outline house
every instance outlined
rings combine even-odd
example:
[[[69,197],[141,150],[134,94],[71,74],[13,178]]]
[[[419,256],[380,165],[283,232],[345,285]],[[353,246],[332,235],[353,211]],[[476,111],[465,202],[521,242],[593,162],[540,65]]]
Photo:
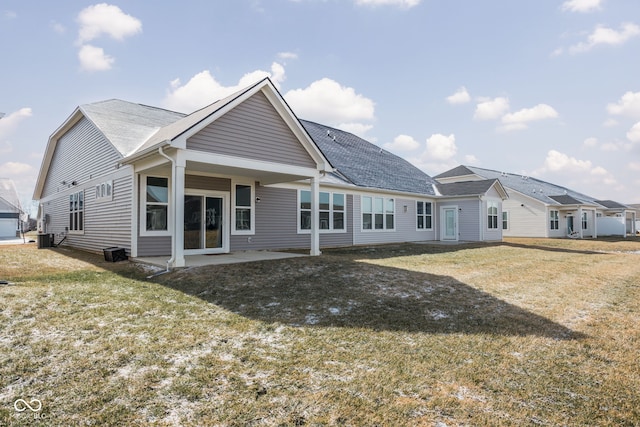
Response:
[[[14,182],[10,179],[4,178],[0,178],[0,238],[16,238],[20,232],[20,223],[23,212]]]
[[[501,240],[502,232],[493,219],[481,220],[482,209],[500,212],[505,193],[497,182],[464,194],[441,195],[436,181],[410,163],[352,134],[320,124],[298,119],[268,78],[188,115],[119,100],[110,100],[81,106],[50,136],[33,196],[39,202],[38,217],[44,232],[56,234],[59,241],[64,235],[65,244],[96,252],[112,246],[124,248],[131,257],[167,256],[169,267],[185,266],[185,256],[247,250],[307,248],[311,255],[319,255],[322,247],[467,238],[466,227],[458,226],[459,213],[475,210],[474,226],[487,223],[491,231],[468,233],[469,240]],[[447,219],[441,228],[440,217]]]
[[[527,176],[470,166],[462,165],[435,176],[437,181],[444,184],[471,182],[489,179],[498,179],[507,191],[509,198],[504,202],[501,217],[503,235],[515,237],[568,237],[593,238],[604,235],[623,235],[635,233],[635,225],[636,215],[634,210],[623,204],[608,200],[600,200],[558,185]]]

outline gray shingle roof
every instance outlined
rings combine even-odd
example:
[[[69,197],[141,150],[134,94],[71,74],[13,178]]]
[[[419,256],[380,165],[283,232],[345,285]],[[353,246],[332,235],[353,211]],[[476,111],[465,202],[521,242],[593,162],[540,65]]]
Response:
[[[306,120],[299,120],[303,126],[328,160],[340,173],[357,186],[406,192],[428,195],[435,195],[434,186],[437,182],[428,175],[407,161],[351,133]]]
[[[550,205],[577,204],[598,205],[594,198],[562,186],[543,181],[535,178],[518,174],[503,172],[471,166],[464,166],[464,168],[481,177],[487,179],[499,179],[504,186]],[[564,203],[564,201],[569,202],[569,200],[560,197],[559,201],[551,197],[568,196],[572,198],[571,203]]]
[[[80,106],[80,109],[86,117],[92,121],[124,157],[132,153],[160,129],[183,118],[184,114],[163,109],[119,100],[113,99]]]
[[[437,187],[440,193],[444,196],[462,196],[483,195],[493,186],[496,181],[495,179],[487,179],[489,180],[470,181],[456,182],[452,183],[438,184]]]
[[[596,202],[603,206],[604,206],[609,209],[628,209],[630,206],[611,200],[597,200]]]

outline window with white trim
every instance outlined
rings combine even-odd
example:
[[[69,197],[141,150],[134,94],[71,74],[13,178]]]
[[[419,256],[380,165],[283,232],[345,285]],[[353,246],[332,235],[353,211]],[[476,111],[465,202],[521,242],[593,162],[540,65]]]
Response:
[[[493,230],[498,229],[498,203],[494,201],[487,201],[487,225],[488,229]]]
[[[558,230],[559,228],[559,211],[557,210],[550,210],[550,229],[553,230]]]
[[[95,198],[99,201],[103,201],[112,200],[113,194],[113,181],[109,180],[99,184],[95,185]]]
[[[588,228],[588,216],[587,212],[582,212],[582,228],[583,230],[587,230]]]
[[[80,191],[75,193],[70,194],[69,215],[69,233],[82,233],[84,230],[84,191]]]
[[[322,232],[324,230],[335,231],[345,231],[346,197],[345,193],[319,192],[319,228]],[[299,231],[311,230],[312,213],[311,208],[311,192],[308,190],[300,190],[298,195],[299,225]]]
[[[143,197],[144,222],[142,229],[147,232],[164,232],[168,231],[168,217],[169,195],[169,179],[165,177],[159,177],[147,176],[144,182]]]
[[[502,229],[504,230],[508,230],[509,228],[509,212],[507,211],[503,211],[502,214]]]
[[[364,196],[362,196],[362,230],[395,230],[395,199],[391,198]]]
[[[233,197],[233,209],[235,221],[233,228],[233,234],[254,234],[254,224],[255,220],[254,207],[254,184],[235,184],[233,187],[234,192]]]
[[[417,229],[422,230],[427,230],[432,229],[432,202],[417,201]]]

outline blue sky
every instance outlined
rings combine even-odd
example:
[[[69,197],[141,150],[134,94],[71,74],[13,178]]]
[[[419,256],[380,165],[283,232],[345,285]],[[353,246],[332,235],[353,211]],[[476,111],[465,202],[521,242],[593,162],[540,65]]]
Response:
[[[506,0],[287,0],[185,1],[177,2],[115,1],[104,3],[81,1],[45,2],[2,0],[0,7],[0,113],[0,176],[14,179],[23,202],[28,207],[47,140],[78,105],[114,98],[186,112],[190,112],[268,74],[299,117],[351,131],[405,158],[433,176],[461,163],[533,176],[600,198],[640,204],[640,2],[633,0],[540,0],[533,2]]]

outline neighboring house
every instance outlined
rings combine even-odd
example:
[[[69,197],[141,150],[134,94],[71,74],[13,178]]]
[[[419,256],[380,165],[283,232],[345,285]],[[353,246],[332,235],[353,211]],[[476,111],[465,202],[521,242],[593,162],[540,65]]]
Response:
[[[352,134],[323,125],[298,119],[268,78],[188,115],[114,99],[81,106],[50,136],[33,196],[39,203],[38,216],[44,232],[65,236],[65,244],[93,251],[114,246],[125,248],[132,257],[167,256],[169,266],[185,266],[185,256],[255,249],[304,248],[318,256],[321,247],[416,241],[451,240],[501,240],[503,231],[492,220],[506,195],[497,182],[469,192],[461,186],[460,194],[444,196],[437,189],[437,182],[404,160]],[[475,210],[473,222],[490,228],[471,232],[457,222],[467,210]],[[481,218],[483,209],[488,209],[486,224]],[[441,229],[440,216],[447,219]]]
[[[596,237],[600,235],[624,235],[635,232],[636,212],[628,206],[608,200],[597,200],[591,197],[564,187],[527,176],[469,166],[459,166],[434,177],[440,183],[459,183],[490,179],[499,179],[510,197],[504,202],[501,217],[503,235],[517,237]]]
[[[0,178],[0,238],[14,238],[20,235],[20,223],[23,212],[16,189],[14,182],[10,179],[4,178]]]

